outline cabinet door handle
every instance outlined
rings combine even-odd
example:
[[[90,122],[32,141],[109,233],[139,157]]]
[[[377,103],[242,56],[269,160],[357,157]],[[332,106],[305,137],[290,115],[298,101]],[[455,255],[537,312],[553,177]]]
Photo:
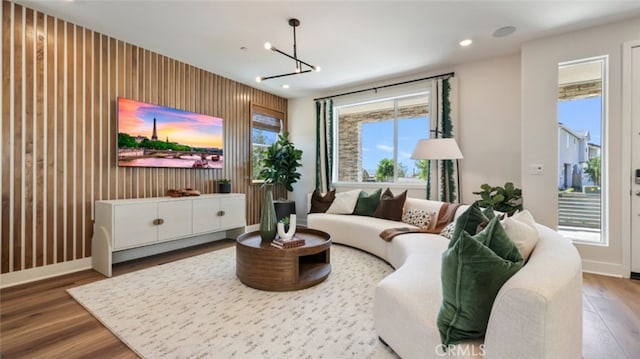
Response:
[[[164,220],[161,218],[157,218],[159,219],[155,219],[153,222],[154,225],[160,225],[164,223]]]
[[[217,216],[223,216],[227,213],[226,212],[222,210],[217,212]]]

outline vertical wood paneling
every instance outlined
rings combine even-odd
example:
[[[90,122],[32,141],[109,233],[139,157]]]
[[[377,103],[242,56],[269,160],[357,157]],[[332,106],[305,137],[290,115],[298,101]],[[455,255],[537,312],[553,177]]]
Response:
[[[24,100],[24,116],[22,125],[24,162],[23,168],[24,178],[22,186],[24,190],[23,209],[23,216],[24,220],[22,229],[24,238],[23,241],[24,246],[23,259],[23,269],[33,268],[33,251],[34,247],[33,243],[34,237],[33,225],[34,219],[33,213],[34,201],[34,195],[33,180],[34,176],[33,165],[33,148],[36,134],[35,131],[27,131],[27,128],[33,128],[34,113],[33,109],[34,105],[34,47],[35,41],[34,30],[33,11],[29,9],[25,9],[24,13],[25,17],[24,42],[24,66],[23,70],[24,76],[24,90],[23,94]]]
[[[54,220],[55,206],[54,180],[55,174],[55,169],[54,165],[55,157],[55,128],[53,124],[56,115],[55,104],[55,23],[54,17],[46,16],[46,56],[45,65],[46,91],[43,97],[46,104],[46,109],[44,139],[46,142],[46,150],[44,154],[46,161],[45,173],[46,185],[46,204],[44,207],[46,219],[46,224],[43,228],[46,238],[46,244],[44,249],[45,255],[45,264],[50,264],[54,263],[55,253],[55,224]]]
[[[34,184],[36,192],[36,200],[34,208],[34,221],[35,239],[36,243],[35,248],[35,266],[39,267],[44,265],[46,244],[45,233],[45,220],[46,216],[44,209],[46,202],[46,190],[45,186],[46,168],[46,138],[45,131],[46,121],[45,114],[46,110],[44,101],[45,87],[45,69],[44,65],[46,60],[45,55],[46,46],[45,27],[45,18],[43,13],[37,13],[36,22],[36,62],[34,70],[36,74],[34,96],[36,102],[35,135],[37,142],[35,153],[34,166]]]
[[[13,205],[11,210],[13,217],[11,223],[13,231],[13,256],[12,267],[14,271],[22,269],[23,251],[23,232],[22,234],[23,220],[22,212],[23,204],[22,190],[23,178],[22,174],[23,166],[22,162],[23,156],[23,133],[22,129],[23,115],[23,76],[24,56],[23,51],[24,15],[21,7],[16,6],[14,17],[14,21],[15,25],[13,38],[14,44],[13,74],[14,78],[13,100],[13,136],[14,141],[13,148],[13,157],[10,161],[13,168]]]
[[[95,200],[164,196],[168,189],[190,187],[205,193],[215,193],[217,179],[231,178],[234,191],[247,194],[247,224],[258,223],[262,187],[248,183],[250,154],[250,106],[252,102],[286,113],[287,100],[250,87],[161,55],[3,0],[1,9],[2,25],[2,99],[0,110],[2,117],[0,140],[2,167],[0,174],[2,202],[0,217],[2,243],[0,247],[1,272],[5,273],[85,258],[91,255],[91,238],[93,230],[93,205]],[[120,96],[142,101],[224,118],[225,169],[220,169],[118,168],[116,156],[116,99]],[[278,197],[287,195],[283,189],[276,189],[274,195]]]
[[[92,234],[92,227],[90,222],[93,211],[93,173],[92,169],[94,168],[93,157],[94,150],[91,145],[93,137],[93,121],[91,121],[93,113],[93,93],[94,89],[93,74],[93,32],[85,29],[83,32],[84,48],[84,91],[85,91],[83,104],[84,108],[84,115],[82,119],[83,126],[82,135],[83,140],[82,151],[84,160],[81,164],[82,173],[81,178],[83,182],[82,195],[82,203],[84,207],[82,214],[82,238],[90,238]],[[82,241],[83,246],[80,258],[90,256],[90,250],[91,246],[87,240]]]
[[[8,140],[7,136],[9,133],[9,121],[5,120],[10,118],[9,108],[11,74],[9,61],[10,57],[10,51],[9,46],[2,45],[0,59],[2,83],[0,105],[0,113],[2,117],[0,136],[0,160],[4,163],[8,162],[10,157]],[[6,169],[3,165],[0,169],[0,193],[1,197],[0,212],[0,272],[4,272],[9,271],[9,264],[5,257],[9,252],[10,233],[9,232],[9,202],[11,196],[9,192],[9,177]],[[10,22],[11,17],[8,15],[11,10],[11,4],[7,2],[3,2],[0,8],[1,23],[0,34],[3,44],[10,44],[10,32],[12,29]]]
[[[82,145],[83,143],[83,134],[84,114],[83,107],[85,96],[84,78],[85,66],[83,53],[84,49],[83,28],[74,27],[74,83],[75,89],[73,98],[74,104],[74,115],[72,119],[74,136],[73,137],[73,151],[72,172],[74,177],[72,190],[73,194],[70,209],[73,218],[72,227],[73,236],[70,238],[73,242],[73,251],[72,258],[82,258],[84,243],[81,239],[83,235],[83,229],[82,216],[84,204],[82,200],[83,189],[82,164],[82,159],[85,155]]]
[[[44,198],[46,194],[44,190],[44,153],[45,149],[44,144],[44,92],[45,94],[44,82],[44,14],[40,13],[36,13],[34,29],[34,55],[35,57],[33,66],[34,76],[34,89],[33,93],[34,103],[34,138],[36,141],[34,151],[36,155],[33,159],[33,189],[34,193],[33,212],[33,218],[36,219],[40,218],[44,220],[45,216],[44,211]],[[34,266],[37,267],[44,265],[44,249],[45,241],[43,229],[44,225],[43,221],[32,220],[31,224],[32,228],[34,245],[32,251],[34,258]]]
[[[75,36],[75,25],[65,22],[65,49],[64,64],[65,72],[64,78],[65,86],[64,93],[65,99],[64,114],[62,119],[64,124],[63,129],[64,133],[63,138],[63,177],[66,182],[63,193],[63,213],[65,218],[64,229],[64,256],[66,262],[74,259],[74,208],[74,201],[75,180],[73,163],[75,156],[75,133],[74,129],[75,123],[75,95],[76,91],[75,76],[75,58],[74,54]]]
[[[56,112],[53,125],[55,142],[54,144],[55,154],[54,169],[55,173],[53,181],[54,181],[55,204],[54,214],[55,238],[54,236],[55,247],[56,263],[65,261],[65,249],[64,215],[65,209],[63,198],[64,188],[66,188],[66,182],[64,181],[65,171],[63,158],[64,154],[65,126],[64,122],[65,112],[65,31],[64,21],[57,19],[55,26],[55,48],[56,54],[55,63],[56,79],[55,77],[56,88],[53,95],[54,99]]]

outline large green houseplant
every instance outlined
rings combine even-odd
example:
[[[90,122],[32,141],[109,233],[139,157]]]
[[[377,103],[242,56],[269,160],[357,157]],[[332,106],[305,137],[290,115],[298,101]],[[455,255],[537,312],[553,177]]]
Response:
[[[512,213],[518,210],[523,210],[522,199],[522,192],[520,188],[516,188],[512,182],[506,182],[504,187],[498,186],[491,186],[488,184],[481,185],[481,191],[472,193],[481,196],[481,198],[478,202],[481,207],[487,207],[492,206],[494,210],[507,213]]]
[[[295,148],[292,142],[288,139],[289,133],[286,131],[278,135],[278,140],[267,148],[261,163],[262,169],[258,177],[266,182],[264,183],[280,184],[284,186],[287,191],[293,192],[292,184],[297,182],[302,175],[296,170],[303,165],[299,162],[301,159],[302,151]]]
[[[300,179],[301,175],[297,170],[301,165],[302,151],[296,148],[292,142],[288,139],[289,133],[285,131],[278,135],[278,140],[268,147],[261,162],[262,169],[259,174],[259,178],[264,180],[265,184],[271,184],[282,185],[289,192],[293,191],[292,185]],[[279,220],[287,216],[291,213],[295,213],[295,201],[279,200],[274,202],[278,219]]]

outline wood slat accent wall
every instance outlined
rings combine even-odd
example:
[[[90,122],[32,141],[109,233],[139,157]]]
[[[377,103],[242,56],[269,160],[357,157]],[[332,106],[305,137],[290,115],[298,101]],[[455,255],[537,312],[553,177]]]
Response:
[[[217,179],[230,178],[234,192],[247,193],[247,224],[258,223],[263,189],[249,182],[251,126],[250,104],[255,103],[287,113],[287,100],[175,60],[4,0],[1,7],[2,69],[2,100],[0,104],[2,119],[0,142],[2,205],[0,209],[1,243],[1,274],[84,258],[91,255],[93,204],[97,200],[164,196],[168,189],[191,187],[205,193],[215,193]],[[116,162],[116,97],[122,97],[224,118],[225,169],[206,169],[118,168]],[[285,196],[284,189],[278,189],[274,195]]]

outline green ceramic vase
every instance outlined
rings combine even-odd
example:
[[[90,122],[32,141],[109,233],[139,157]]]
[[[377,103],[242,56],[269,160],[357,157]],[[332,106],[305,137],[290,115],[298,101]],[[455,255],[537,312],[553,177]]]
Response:
[[[275,237],[277,229],[277,221],[275,208],[273,203],[273,199],[272,192],[273,185],[269,184],[265,184],[265,192],[262,204],[259,230],[262,241],[267,242],[271,242]]]

